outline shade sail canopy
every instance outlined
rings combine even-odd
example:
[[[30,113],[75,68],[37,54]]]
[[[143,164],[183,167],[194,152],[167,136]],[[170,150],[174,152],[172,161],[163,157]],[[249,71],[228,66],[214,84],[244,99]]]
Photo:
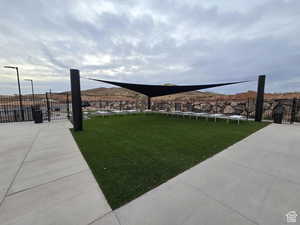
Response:
[[[210,88],[229,85],[247,82],[249,81],[244,81],[225,83],[210,84],[200,85],[185,85],[175,86],[157,85],[135,84],[131,83],[127,83],[117,82],[104,80],[89,78],[88,79],[92,80],[106,83],[114,85],[138,92],[148,96],[149,97],[154,97],[173,94],[190,91],[192,91]]]

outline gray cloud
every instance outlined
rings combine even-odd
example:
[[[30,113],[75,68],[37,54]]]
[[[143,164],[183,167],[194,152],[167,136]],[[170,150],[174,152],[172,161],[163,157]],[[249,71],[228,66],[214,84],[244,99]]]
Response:
[[[68,88],[68,68],[79,68],[83,75],[119,81],[158,83],[192,84],[254,79],[260,74],[267,74],[267,91],[275,92],[288,91],[296,91],[300,81],[297,63],[300,59],[299,40],[300,2],[296,0],[275,0],[253,1],[241,4],[237,0],[225,1],[181,1],[159,0],[143,1],[129,0],[103,1],[89,0],[85,1],[73,0],[58,1],[34,0],[19,1],[15,0],[2,0],[0,7],[0,66],[0,74],[3,78],[0,93],[16,93],[14,71],[3,70],[2,65],[13,64],[20,67],[23,76],[35,79],[39,92],[51,87],[56,91],[62,91]],[[249,84],[226,88],[213,89],[217,91],[229,93],[244,91],[257,88],[255,82]],[[83,88],[98,87],[99,83],[83,81]]]

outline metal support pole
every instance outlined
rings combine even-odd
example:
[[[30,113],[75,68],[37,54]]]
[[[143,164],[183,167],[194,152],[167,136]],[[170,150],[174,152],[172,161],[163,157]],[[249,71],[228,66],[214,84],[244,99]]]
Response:
[[[51,120],[51,116],[50,107],[48,94],[46,91],[46,102],[47,108],[48,122],[52,121]]]
[[[250,99],[248,96],[247,107],[247,121],[249,119],[250,107]]]
[[[295,122],[296,108],[296,98],[293,98],[292,108],[291,113],[291,118],[290,122],[291,124]]]
[[[148,110],[152,109],[151,108],[151,97],[147,96],[148,98]]]
[[[67,117],[69,121],[70,119],[70,115],[69,102],[69,96],[68,91],[66,97],[67,111]]]
[[[73,117],[72,115],[73,122],[73,126],[75,131],[80,131],[83,129],[82,124],[82,111],[81,104],[82,106],[81,99],[80,80],[80,74],[79,70],[73,69],[71,69],[70,72],[71,87],[72,99],[72,111]]]
[[[255,117],[255,121],[260,122],[262,121],[263,109],[264,98],[265,80],[266,76],[264,75],[260,75],[258,78],[258,86],[257,90],[256,105]]]
[[[24,112],[22,100],[21,90],[20,86],[19,73],[18,67],[16,67],[17,75],[18,86],[19,96],[19,101],[21,113],[22,121],[24,121]]]
[[[32,95],[33,105],[35,105],[35,100],[34,91],[33,84],[33,80],[29,80],[31,81]]]

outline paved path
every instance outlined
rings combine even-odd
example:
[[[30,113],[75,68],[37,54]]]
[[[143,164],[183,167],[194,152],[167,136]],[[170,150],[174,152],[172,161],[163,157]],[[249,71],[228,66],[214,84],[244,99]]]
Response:
[[[111,209],[85,161],[77,147],[68,129],[69,122],[55,122],[40,124],[34,124],[30,122],[22,123],[0,124],[0,224],[3,225],[79,225],[88,225],[107,214]]]
[[[74,225],[209,225],[221,224],[226,225],[269,225],[286,224],[286,213],[293,210],[300,214],[300,126],[282,125],[273,124],[261,130],[239,142],[213,157],[190,169],[131,202],[114,211],[111,210],[66,127],[68,123],[59,123],[36,125],[25,123],[0,125],[0,136],[1,140],[0,149],[0,224],[6,225],[11,224],[33,225],[37,224]],[[297,222],[292,224],[300,224],[300,215]]]

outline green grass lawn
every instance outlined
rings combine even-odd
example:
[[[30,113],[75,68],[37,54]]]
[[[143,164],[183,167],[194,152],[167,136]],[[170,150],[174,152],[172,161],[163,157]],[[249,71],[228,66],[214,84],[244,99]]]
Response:
[[[268,124],[265,123],[243,122],[238,125],[235,123],[228,123],[220,120],[216,122],[203,120],[195,120],[172,118],[162,115],[139,115],[97,117],[84,121],[84,131],[73,133],[74,136],[84,156],[96,178],[108,201],[113,209],[117,208],[144,193],[150,190],[187,169],[223,150],[227,147],[240,140]]]

